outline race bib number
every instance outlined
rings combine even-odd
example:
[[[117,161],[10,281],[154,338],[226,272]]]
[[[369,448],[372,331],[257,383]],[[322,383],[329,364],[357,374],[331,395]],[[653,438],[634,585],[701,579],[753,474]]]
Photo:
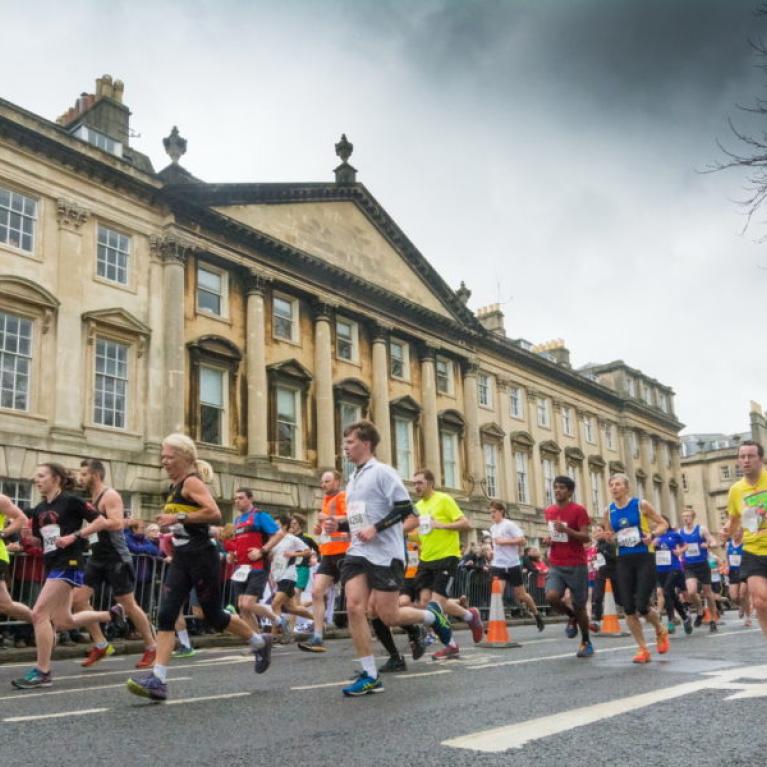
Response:
[[[170,531],[172,534],[172,542],[175,547],[180,547],[189,544],[189,538],[182,523],[175,523],[170,527]]]
[[[239,565],[235,570],[231,576],[231,580],[235,582],[245,582],[247,579],[252,568],[248,565]]]
[[[56,541],[61,535],[60,525],[50,524],[52,525],[46,525],[40,528],[43,542],[43,550],[44,554],[48,554],[57,551]]]
[[[730,567],[736,568],[740,567],[742,559],[742,555],[738,554],[729,554],[728,560]]]
[[[557,531],[554,526],[556,521],[549,521],[548,525],[550,533],[550,538],[552,542],[559,543],[566,543],[568,540],[567,532]]]
[[[712,569],[711,572],[711,578],[713,583],[717,583],[721,582],[721,575],[718,569]]]
[[[419,563],[419,553],[416,551],[408,550],[407,555],[407,563],[408,569],[413,568],[417,568]]]
[[[671,551],[664,549],[660,549],[656,551],[656,565],[661,566],[670,566],[672,562],[672,556]]]
[[[93,533],[89,536],[88,537],[88,541],[90,545],[93,545],[98,543],[98,533]]]
[[[350,531],[353,536],[356,535],[363,529],[370,526],[366,511],[366,506],[364,501],[353,501],[348,504],[347,517]]]
[[[700,548],[698,543],[688,543],[687,548],[685,553],[687,557],[696,557],[700,555]]]
[[[428,535],[432,530],[432,518],[427,515],[419,516],[419,534],[423,536]]]
[[[743,528],[753,533],[757,532],[764,522],[767,509],[767,492],[758,492],[744,498],[744,505],[741,521]]]
[[[606,566],[606,560],[603,554],[598,553],[595,559],[596,567],[599,569]]]
[[[638,546],[641,541],[641,535],[638,527],[630,527],[621,529],[617,532],[616,537],[619,547],[632,548]]]

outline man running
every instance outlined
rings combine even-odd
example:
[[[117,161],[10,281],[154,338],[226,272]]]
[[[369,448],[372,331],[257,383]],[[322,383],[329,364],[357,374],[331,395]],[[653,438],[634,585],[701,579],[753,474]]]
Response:
[[[588,596],[588,572],[586,546],[591,540],[589,529],[591,522],[587,510],[571,500],[576,486],[572,478],[563,475],[555,478],[553,484],[555,503],[544,510],[544,517],[549,529],[549,534],[546,540],[549,546],[549,560],[551,565],[546,582],[546,600],[553,609],[568,616],[566,635],[570,638],[575,638],[579,627],[581,634],[581,642],[575,656],[582,658],[593,657],[594,649],[590,639],[588,613],[586,607]],[[565,604],[563,597],[567,589],[571,590],[572,608]]]
[[[32,624],[32,610],[22,603],[13,601],[6,585],[6,577],[10,567],[10,557],[5,542],[14,535],[19,534],[27,522],[27,518],[23,511],[11,501],[8,496],[0,493],[0,613]]]
[[[154,635],[148,618],[134,598],[135,576],[132,557],[127,545],[124,532],[124,504],[119,493],[103,483],[106,475],[104,464],[96,459],[82,460],[79,475],[79,485],[90,494],[92,504],[100,516],[100,528],[94,536],[91,548],[92,554],[85,568],[84,587],[75,589],[73,600],[74,610],[91,609],[90,602],[94,593],[98,593],[105,586],[110,587],[115,600],[123,609],[125,614],[144,641],[144,653],[136,664],[136,668],[150,668],[154,662],[156,651]],[[87,627],[94,643],[85,660],[80,664],[84,667],[90,667],[114,651],[97,623]]]
[[[669,518],[665,515],[661,515],[668,527],[667,531],[654,539],[657,580],[658,589],[663,599],[668,620],[667,627],[669,633],[675,633],[674,615],[675,609],[683,622],[684,630],[687,635],[692,634],[692,622],[686,607],[679,597],[679,592],[686,592],[686,585],[680,555],[683,550],[684,543],[678,531],[673,528]]]
[[[747,584],[741,575],[741,566],[744,548],[743,537],[743,527],[738,529],[737,535],[729,536],[726,547],[728,586],[729,597],[733,604],[737,605],[739,610],[739,617],[743,618],[745,627],[751,627],[751,612]]]
[[[687,507],[682,513],[683,526],[679,531],[685,546],[684,550],[683,563],[688,595],[697,613],[694,623],[694,627],[699,627],[703,621],[704,615],[703,608],[699,594],[699,587],[702,592],[703,598],[708,605],[710,613],[709,631],[714,634],[717,630],[717,611],[716,600],[711,585],[712,581],[708,557],[709,551],[716,549],[717,544],[712,535],[704,525],[695,524],[695,511]]]
[[[615,602],[620,604],[616,575],[617,555],[615,544],[604,535],[605,529],[601,522],[594,525],[594,536],[596,543],[596,554],[595,558],[596,574],[592,598],[592,621],[589,626],[593,633],[599,633],[603,616],[604,604],[604,598],[607,580],[610,582]]]

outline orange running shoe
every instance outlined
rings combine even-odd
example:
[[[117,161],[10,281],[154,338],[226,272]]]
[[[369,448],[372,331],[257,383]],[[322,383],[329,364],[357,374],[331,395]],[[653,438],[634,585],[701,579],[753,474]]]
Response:
[[[651,656],[649,650],[644,648],[640,648],[637,653],[632,660],[634,663],[641,664],[645,664],[651,662]]]
[[[140,660],[136,663],[135,668],[142,669],[151,668],[154,664],[156,657],[156,648],[146,649],[145,650]]]
[[[89,667],[95,664],[106,656],[111,656],[115,652],[114,648],[111,644],[107,644],[107,646],[103,648],[99,648],[95,646],[91,648],[86,658],[82,661],[81,666],[84,667]]]
[[[668,652],[670,648],[669,632],[666,630],[656,634],[656,649],[659,654],[664,654]]]

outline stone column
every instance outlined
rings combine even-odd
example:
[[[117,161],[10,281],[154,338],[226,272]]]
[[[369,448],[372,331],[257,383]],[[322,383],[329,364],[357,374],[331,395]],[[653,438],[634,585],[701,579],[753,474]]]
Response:
[[[657,458],[658,472],[662,478],[661,499],[663,508],[660,511],[671,516],[669,477],[670,451],[670,445],[664,440],[658,442]]]
[[[165,434],[164,409],[165,387],[164,373],[165,367],[165,353],[163,339],[164,318],[166,313],[165,303],[159,289],[164,279],[164,266],[160,244],[161,238],[154,237],[150,239],[150,260],[148,280],[148,291],[151,297],[149,303],[149,324],[152,329],[153,337],[148,349],[146,378],[147,386],[145,429],[145,448],[148,452],[159,454],[159,446]]]
[[[471,490],[471,495],[481,495],[481,490],[480,482],[484,476],[482,450],[479,431],[479,420],[477,383],[478,365],[472,359],[463,363],[463,383],[466,451],[468,474],[472,485]]]
[[[531,490],[531,505],[538,507],[543,507],[543,483],[541,457],[538,440],[531,450],[530,456]],[[538,433],[537,420],[537,401],[540,394],[530,388],[527,392],[527,400],[529,412],[529,421],[531,425],[535,424],[536,434]]]
[[[380,434],[380,441],[376,453],[380,461],[390,464],[392,459],[391,440],[391,423],[389,405],[389,376],[388,353],[388,331],[376,325],[371,329],[372,341],[372,408],[373,420]]]
[[[562,448],[562,401],[555,399],[551,399],[552,409],[552,438],[558,447]],[[561,451],[555,456],[556,462],[557,473],[560,473],[565,468],[562,464],[564,458]]]
[[[58,313],[57,326],[55,373],[55,402],[52,433],[57,438],[81,439],[83,435],[82,427],[85,415],[84,386],[85,376],[93,377],[93,371],[83,371],[83,332],[81,315],[83,310],[83,287],[91,281],[95,253],[89,253],[87,259],[83,253],[81,228],[89,216],[89,211],[72,201],[59,198],[57,207],[59,250],[58,257],[58,297],[61,303]]]
[[[678,525],[681,518],[681,513],[684,508],[684,503],[682,490],[680,452],[679,444],[669,444],[669,448],[671,452],[671,456],[672,470],[671,468],[672,477],[675,481],[677,486],[676,493],[676,506],[678,519],[674,520]]]
[[[635,482],[635,471],[636,469],[631,436],[631,429],[624,426],[619,426],[620,437],[623,447],[625,472],[632,484]]]
[[[266,368],[266,327],[264,298],[267,281],[259,272],[251,270],[247,286],[246,321],[246,350],[247,412],[247,457],[249,461],[264,460],[268,458],[268,425],[269,405],[268,386]]]
[[[516,480],[513,451],[509,436],[514,430],[514,425],[511,418],[509,397],[511,383],[508,379],[496,378],[496,386],[498,397],[498,409],[500,421],[500,425],[506,436],[503,443],[502,457],[503,465],[502,469],[506,491],[506,496],[510,499],[516,499]]]
[[[436,373],[435,366],[435,350],[424,344],[419,350],[421,366],[422,414],[422,423],[424,442],[424,458],[425,466],[433,472],[436,478],[437,485],[442,485],[442,477],[437,409]]]
[[[315,391],[316,411],[317,463],[319,469],[336,468],[334,405],[332,382],[332,349],[331,322],[332,310],[329,305],[319,302],[314,304],[315,338]]]

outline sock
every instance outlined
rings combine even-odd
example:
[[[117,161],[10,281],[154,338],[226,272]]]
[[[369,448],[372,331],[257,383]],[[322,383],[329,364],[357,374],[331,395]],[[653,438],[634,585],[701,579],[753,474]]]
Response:
[[[323,635],[321,631],[316,631],[316,629],[313,633],[314,638],[320,641],[324,640],[323,639]]]
[[[182,630],[177,632],[177,635],[181,644],[185,647],[191,647],[191,644],[188,632],[187,630]]]
[[[408,637],[411,642],[415,642],[419,641],[421,637],[421,633],[419,629],[416,625],[406,625],[401,628],[407,633]]]
[[[253,633],[248,641],[251,646],[256,649],[262,649],[265,645],[265,641],[261,634]]]
[[[450,642],[448,643],[448,647],[452,648],[457,650],[458,648],[457,642],[453,639],[451,638]]]
[[[104,649],[108,646],[108,642],[106,641],[102,641],[104,642],[96,642],[94,643],[94,647],[98,649]]]
[[[164,683],[167,677],[167,666],[163,666],[156,663],[153,669],[153,673],[160,681]]]
[[[433,626],[436,622],[436,616],[432,612],[428,610],[424,610],[423,613],[424,618],[423,619],[423,624],[427,626]]]
[[[467,623],[471,623],[473,621],[474,617],[472,613],[467,610],[463,612],[462,620]]]
[[[363,671],[367,673],[367,675],[373,679],[376,679],[378,676],[378,671],[375,663],[375,659],[373,655],[359,658],[359,662],[361,663]]]
[[[400,657],[390,629],[380,618],[374,618],[371,622],[375,635],[379,641],[387,651],[391,657]]]

